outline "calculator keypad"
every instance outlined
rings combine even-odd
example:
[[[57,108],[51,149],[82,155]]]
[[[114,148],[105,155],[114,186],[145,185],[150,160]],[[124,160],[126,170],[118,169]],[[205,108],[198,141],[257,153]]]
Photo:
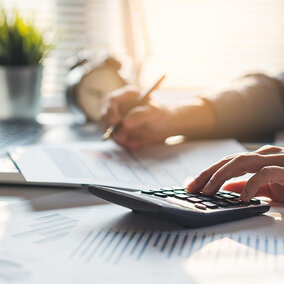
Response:
[[[250,202],[245,203],[240,200],[240,194],[221,190],[217,192],[215,196],[206,196],[201,193],[195,194],[188,193],[185,188],[178,186],[171,187],[166,187],[158,189],[144,190],[141,191],[141,194],[144,195],[152,196],[165,199],[170,196],[171,201],[174,199],[187,202],[192,205],[196,208],[202,210],[210,209],[213,210],[224,208],[237,207],[243,207],[251,205],[257,205],[261,204],[260,200],[256,198],[252,198]],[[179,202],[176,203],[179,204]]]

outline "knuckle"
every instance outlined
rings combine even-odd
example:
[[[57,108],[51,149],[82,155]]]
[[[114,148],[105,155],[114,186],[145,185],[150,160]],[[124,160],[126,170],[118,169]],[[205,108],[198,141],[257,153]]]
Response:
[[[265,145],[267,146],[263,146],[262,149],[273,149],[271,150],[276,149],[281,148],[279,147],[274,145]]]
[[[271,173],[272,169],[273,171],[273,166],[266,166],[262,168],[259,172],[259,173],[261,177],[268,177]]]
[[[255,159],[255,156],[251,153],[244,153],[237,155],[230,163],[226,168],[228,170],[233,173],[236,172],[246,172],[246,170],[249,166],[249,161],[250,163],[251,159]],[[223,171],[221,169],[222,173],[223,175]]]
[[[268,144],[268,145],[263,146],[258,149],[259,150],[273,149],[275,146],[271,145]]]
[[[224,158],[222,161],[229,161],[233,159],[234,157],[235,159],[235,155],[229,155],[225,157]]]
[[[279,152],[283,151],[283,147],[275,146],[271,146],[271,150],[275,151],[276,153],[276,151]]]
[[[239,163],[242,164],[252,160],[258,160],[261,156],[257,153],[253,153],[255,152],[251,153],[247,152],[245,153],[239,154],[234,160],[235,163]]]
[[[282,152],[284,149],[283,147],[272,145],[266,145],[260,148],[255,152],[260,153],[278,152]]]
[[[248,158],[246,154],[241,154],[239,155],[232,160],[231,165],[231,166],[243,169],[244,165],[246,162]]]
[[[243,153],[239,155],[235,158],[236,163],[237,162],[243,162],[247,160],[249,156],[248,153]]]

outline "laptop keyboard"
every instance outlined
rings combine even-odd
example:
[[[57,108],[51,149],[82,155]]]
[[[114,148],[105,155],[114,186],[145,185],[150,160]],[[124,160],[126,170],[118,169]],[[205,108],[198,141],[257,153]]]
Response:
[[[188,193],[185,188],[179,187],[173,186],[175,187],[166,187],[158,189],[148,190],[142,190],[141,193],[143,195],[151,196],[163,199],[168,202],[176,205],[191,208],[195,207],[196,209],[203,210],[217,210],[231,208],[242,207],[246,207],[252,205],[258,205],[261,203],[259,199],[253,197],[250,202],[243,203],[240,199],[240,194],[221,190],[217,192],[214,196],[208,196],[201,193],[195,194]]]
[[[30,144],[39,140],[45,131],[45,127],[35,121],[29,120],[2,120],[0,123],[0,155],[4,154],[9,146],[13,146]]]

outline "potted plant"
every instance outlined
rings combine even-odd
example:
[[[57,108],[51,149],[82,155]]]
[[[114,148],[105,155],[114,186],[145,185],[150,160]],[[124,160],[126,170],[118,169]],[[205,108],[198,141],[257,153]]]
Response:
[[[40,110],[40,93],[42,77],[43,67],[42,63],[47,54],[50,49],[50,45],[45,43],[44,36],[32,23],[21,18],[16,11],[9,18],[3,9],[0,13],[0,119],[17,119],[15,118],[35,119]]]

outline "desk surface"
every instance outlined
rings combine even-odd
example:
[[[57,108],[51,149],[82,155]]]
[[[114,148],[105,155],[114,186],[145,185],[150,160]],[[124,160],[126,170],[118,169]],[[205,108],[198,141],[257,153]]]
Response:
[[[90,199],[88,194],[85,189],[77,190],[77,194],[73,192],[69,195],[68,189],[58,188],[38,187],[0,185],[0,203],[14,204],[18,204],[18,201],[28,201],[26,203],[30,204],[33,211],[32,211],[31,215],[40,213],[51,212],[55,209],[55,206],[59,206],[57,209],[72,207],[77,207],[76,214],[87,214],[91,217],[90,224],[101,218],[97,218],[97,214],[90,215],[92,210],[100,210],[100,208],[105,206],[93,206],[97,204],[102,204],[102,202],[94,197]],[[50,126],[50,129],[45,133],[39,143],[48,143],[52,144],[57,143],[64,143],[80,141],[93,141],[100,140],[101,134],[100,128],[95,124],[84,125],[83,127],[72,124],[72,116],[71,118],[63,114],[47,114],[42,116],[41,117],[41,122]],[[80,283],[89,283],[89,279],[93,279],[93,265],[89,270],[91,274],[88,274],[88,270],[82,272],[80,268],[85,269],[87,268],[85,261],[81,267],[76,267],[72,273],[80,276]],[[270,213],[275,219],[280,218],[284,213],[284,205],[275,203]],[[134,267],[135,271],[135,282],[139,282],[147,274],[142,264]],[[135,214],[127,214],[119,221],[129,221],[129,218],[134,220],[135,227],[137,225],[137,218],[143,219]],[[55,273],[50,273],[50,269],[44,271],[44,277],[55,276],[58,272],[58,268],[62,263],[59,265],[56,264]],[[137,276],[136,270],[138,266],[142,268],[140,269],[141,277]],[[116,282],[125,283],[125,279],[116,278]],[[124,209],[110,205],[107,205],[123,211]],[[128,270],[124,275],[131,270],[127,265],[123,265]],[[45,279],[46,283],[55,283],[53,278],[50,282]],[[246,222],[247,226],[251,228],[251,222]],[[41,280],[33,283],[38,283],[42,281],[42,275],[39,276]],[[64,205],[60,199],[66,199]],[[142,219],[143,223],[148,223],[149,221]],[[112,220],[115,215],[111,214],[110,219]],[[175,272],[174,268],[167,270]],[[66,275],[71,273],[66,270]],[[202,236],[199,242],[203,242]],[[192,262],[188,265],[192,268]],[[64,274],[60,268],[60,274]],[[117,215],[114,219],[116,224]],[[231,223],[232,228],[234,228],[233,222]],[[69,268],[66,264],[65,269]],[[69,219],[73,217],[68,215]],[[273,282],[277,284],[282,282]],[[231,232],[237,231],[232,229]],[[84,227],[84,223],[80,225]],[[260,227],[264,227],[262,223]],[[14,246],[11,250],[15,250]],[[195,258],[193,262],[197,262]],[[94,265],[98,265],[97,261]],[[151,266],[155,268],[155,264]],[[85,279],[81,280],[81,276]],[[132,279],[129,283],[133,283]],[[154,275],[149,274],[149,277]],[[174,276],[176,280],[176,275],[173,274]],[[150,281],[154,279],[149,278]],[[110,282],[103,282],[106,283],[112,283]],[[65,197],[69,196],[69,199]],[[165,270],[163,265],[163,271]]]
[[[49,127],[48,129],[37,143],[51,144],[62,143],[66,143],[80,141],[100,141],[102,133],[101,129],[99,125],[95,123],[89,123],[83,126],[75,123],[75,119],[73,115],[66,113],[44,113],[39,115],[38,120],[41,123]],[[19,200],[29,200],[58,192],[63,192],[67,189],[39,188],[22,187],[12,186],[6,186],[0,185],[0,201],[7,201],[11,202]],[[254,150],[263,144],[260,143],[258,144],[244,144],[249,150]]]

